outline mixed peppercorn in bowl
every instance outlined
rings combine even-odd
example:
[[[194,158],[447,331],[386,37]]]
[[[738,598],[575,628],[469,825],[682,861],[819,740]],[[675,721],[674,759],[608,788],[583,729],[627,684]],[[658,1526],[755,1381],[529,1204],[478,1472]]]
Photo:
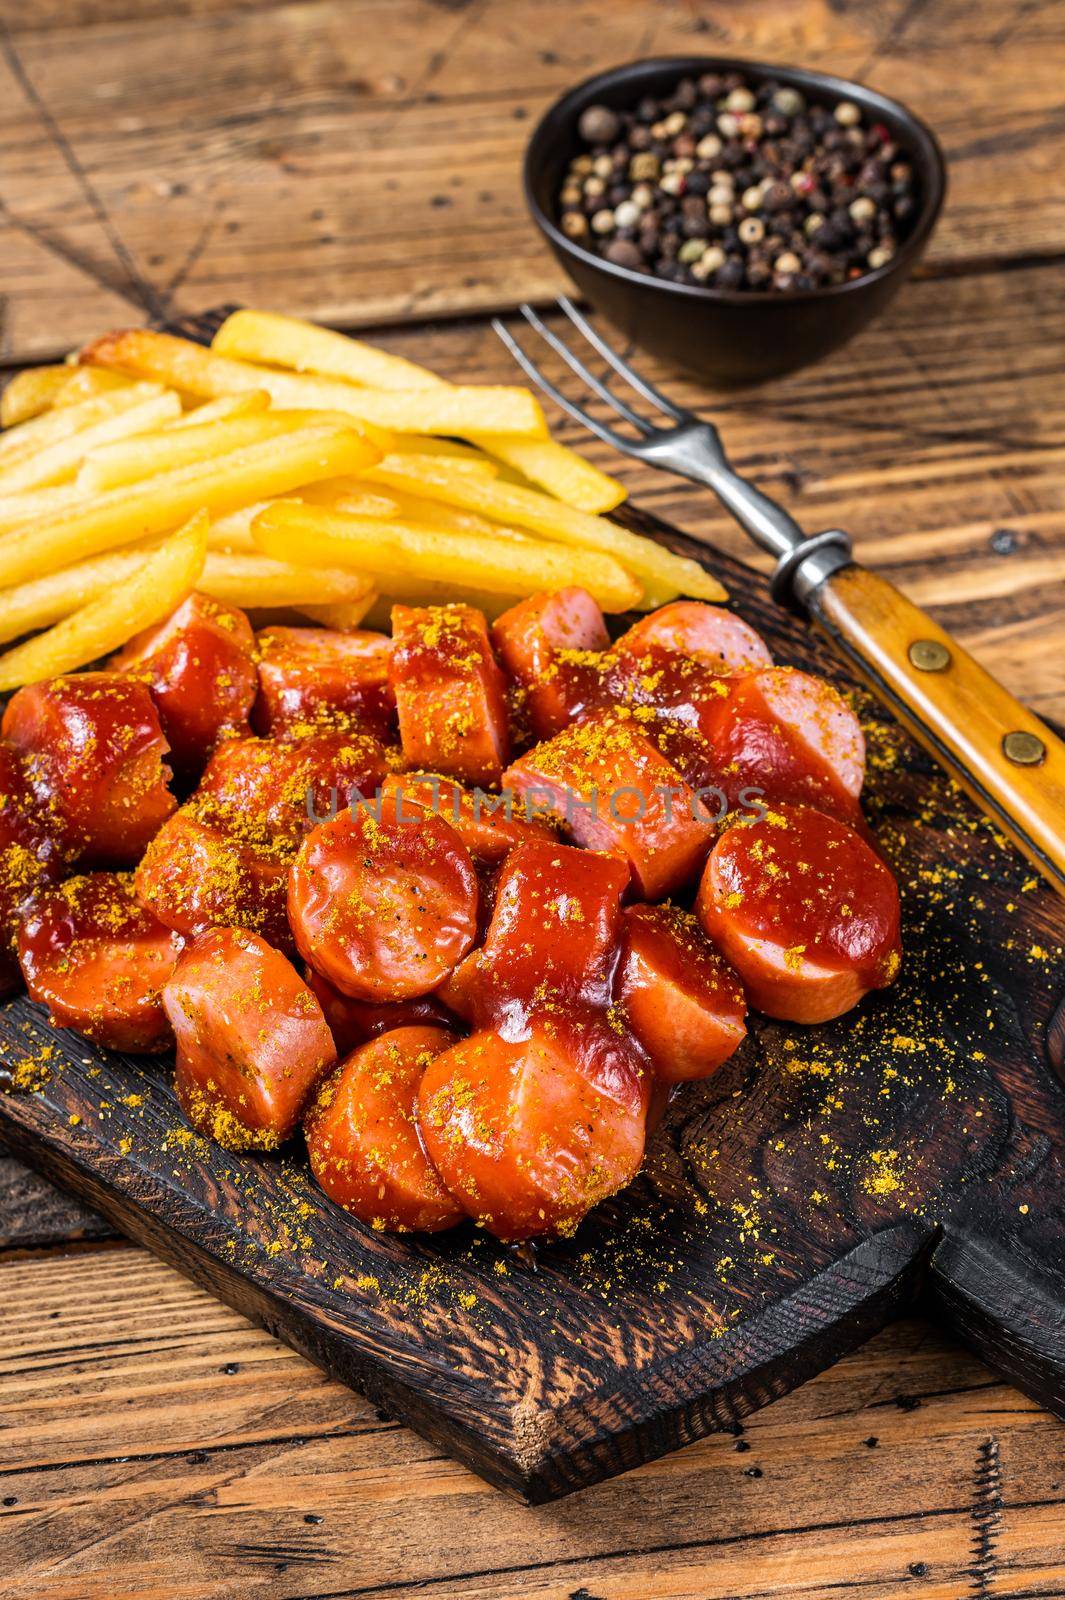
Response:
[[[841,344],[885,305],[920,257],[942,204],[946,180],[942,159],[932,133],[904,107],[870,90],[826,75],[728,59],[678,58],[630,64],[587,80],[548,111],[531,140],[526,159],[526,191],[534,218],[581,291],[640,345],[718,380],[751,380],[800,365]]]

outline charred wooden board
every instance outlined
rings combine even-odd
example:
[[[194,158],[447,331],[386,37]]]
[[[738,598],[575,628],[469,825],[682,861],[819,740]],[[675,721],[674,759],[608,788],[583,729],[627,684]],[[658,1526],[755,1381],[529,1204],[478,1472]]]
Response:
[[[904,887],[906,960],[899,984],[834,1024],[808,1029],[756,1020],[744,1049],[713,1081],[684,1089],[655,1137],[640,1181],[589,1217],[573,1240],[542,1249],[534,1266],[471,1228],[424,1241],[379,1235],[352,1221],[315,1190],[300,1151],[281,1158],[231,1156],[190,1133],[175,1103],[166,1062],[113,1055],[49,1026],[39,1008],[19,999],[0,1012],[0,1048],[13,1092],[0,1096],[0,1130],[14,1149],[168,1261],[496,1483],[537,1501],[563,1495],[730,1424],[833,1362],[925,1292],[987,1361],[1053,1410],[1065,1416],[1065,1094],[1048,1066],[1046,1047],[1064,967],[1065,908],[894,725],[861,697],[870,749],[869,812]],[[780,660],[842,678],[838,664],[805,628],[771,604],[763,580],[735,562],[707,560]],[[703,559],[706,553],[657,520],[629,511],[631,524]]]

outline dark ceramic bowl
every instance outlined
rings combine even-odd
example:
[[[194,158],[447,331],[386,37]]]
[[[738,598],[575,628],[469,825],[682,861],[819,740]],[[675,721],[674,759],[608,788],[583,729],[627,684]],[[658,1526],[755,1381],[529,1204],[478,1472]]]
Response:
[[[567,93],[548,110],[534,131],[526,152],[524,174],[526,197],[535,221],[583,296],[638,346],[716,382],[732,384],[761,380],[811,363],[846,342],[888,304],[919,260],[941,209],[946,187],[945,165],[937,141],[927,126],[902,105],[863,86],[826,74],[722,57],[672,57],[631,63],[594,76]],[[739,71],[753,84],[771,80],[800,89],[811,102],[832,105],[843,98],[857,103],[871,119],[885,124],[914,168],[918,186],[918,212],[911,229],[889,263],[845,284],[798,292],[732,291],[675,283],[615,265],[568,240],[557,225],[557,199],[567,163],[585,148],[576,129],[582,111],[592,104],[631,109],[644,94],[663,96],[684,76]]]

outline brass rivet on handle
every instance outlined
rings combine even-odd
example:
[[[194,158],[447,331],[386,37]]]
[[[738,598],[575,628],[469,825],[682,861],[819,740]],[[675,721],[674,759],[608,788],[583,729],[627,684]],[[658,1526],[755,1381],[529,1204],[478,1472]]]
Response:
[[[951,663],[951,654],[947,647],[938,640],[930,639],[918,639],[909,645],[908,656],[911,664],[920,671],[937,672],[945,670]]]
[[[1040,764],[1046,757],[1046,747],[1038,736],[1025,730],[1015,730],[1007,733],[1002,740],[1002,749],[1008,760],[1015,764],[1029,766]]]

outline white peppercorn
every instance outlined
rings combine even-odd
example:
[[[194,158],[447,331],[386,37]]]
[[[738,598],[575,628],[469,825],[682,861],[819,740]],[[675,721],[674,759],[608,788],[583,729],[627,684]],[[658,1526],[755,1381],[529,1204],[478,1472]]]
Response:
[[[725,108],[726,112],[743,113],[752,112],[756,104],[755,97],[748,88],[739,87],[732,90],[725,99]]]

